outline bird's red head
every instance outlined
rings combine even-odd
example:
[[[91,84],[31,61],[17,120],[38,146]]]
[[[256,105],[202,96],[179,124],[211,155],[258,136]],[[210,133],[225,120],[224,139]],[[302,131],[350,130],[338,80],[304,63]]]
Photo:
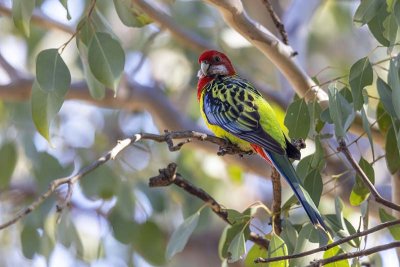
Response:
[[[198,78],[199,78],[197,87],[198,91],[197,95],[199,100],[202,91],[207,83],[208,83],[214,79],[218,76],[231,76],[237,74],[231,62],[228,57],[224,54],[218,51],[212,50],[207,50],[201,54],[198,61],[200,65],[200,69],[198,73]]]

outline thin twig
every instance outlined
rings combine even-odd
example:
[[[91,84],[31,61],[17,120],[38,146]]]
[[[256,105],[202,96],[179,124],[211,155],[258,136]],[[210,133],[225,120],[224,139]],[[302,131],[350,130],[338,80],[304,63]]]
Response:
[[[271,17],[271,18],[279,32],[281,36],[282,40],[284,44],[289,45],[288,41],[288,37],[283,23],[282,23],[280,19],[274,10],[270,0],[263,0],[263,2],[267,9]],[[297,55],[297,52],[293,52],[296,53]]]
[[[228,219],[228,214],[225,208],[222,207],[215,199],[202,189],[195,186],[181,176],[177,171],[177,166],[175,163],[171,163],[165,168],[159,170],[159,175],[151,178],[150,177],[149,184],[150,187],[164,187],[169,185],[174,184],[194,196],[195,196],[205,202],[211,209],[217,215],[228,224],[233,224]],[[263,247],[268,248],[269,241],[261,236],[251,231],[249,238],[252,241]]]
[[[271,176],[273,191],[273,200],[271,210],[272,208],[272,223],[274,231],[277,235],[280,235],[282,229],[281,220],[281,211],[282,191],[280,177],[280,175],[278,171],[273,167],[272,168],[272,172]]]
[[[279,261],[284,260],[299,258],[303,257],[323,251],[325,251],[332,248],[337,246],[348,242],[356,238],[368,235],[377,231],[388,228],[388,227],[400,224],[400,220],[393,220],[395,221],[391,221],[383,223],[364,231],[356,233],[347,237],[343,238],[331,243],[321,247],[300,253],[291,255],[276,257],[266,259],[262,258],[255,259],[257,263],[267,263]]]
[[[312,262],[310,266],[313,267],[321,266],[342,260],[354,258],[362,256],[365,256],[393,248],[400,247],[400,241],[395,241],[397,242],[392,242],[387,244],[381,245],[376,246],[368,249],[352,252],[340,254],[339,255],[324,259],[319,260]]]
[[[53,180],[50,184],[48,190],[41,195],[30,205],[16,214],[14,217],[5,222],[0,225],[0,230],[1,230],[15,223],[36,209],[62,185],[67,184],[71,187],[83,177],[97,168],[110,160],[114,160],[118,154],[130,145],[143,139],[167,143],[170,151],[175,151],[180,149],[185,144],[189,142],[188,139],[191,138],[203,141],[207,141],[219,145],[220,147],[224,147],[232,154],[239,154],[246,153],[242,151],[239,148],[223,139],[203,133],[192,131],[182,131],[170,132],[166,131],[166,133],[161,135],[145,133],[136,134],[132,137],[119,141],[117,145],[89,165],[81,169],[78,173],[71,177],[65,177]],[[65,200],[65,205],[68,204],[72,195],[72,188],[69,188]],[[186,139],[186,140],[175,145],[172,140],[176,139]],[[63,209],[60,206],[58,210]]]
[[[355,160],[351,154],[348,148],[344,139],[342,139],[337,142],[339,142],[339,146],[337,150],[343,153],[354,169],[362,180],[363,182],[368,188],[374,198],[376,202],[381,203],[381,204],[397,211],[400,211],[400,206],[394,203],[383,198],[376,189],[360,166]]]

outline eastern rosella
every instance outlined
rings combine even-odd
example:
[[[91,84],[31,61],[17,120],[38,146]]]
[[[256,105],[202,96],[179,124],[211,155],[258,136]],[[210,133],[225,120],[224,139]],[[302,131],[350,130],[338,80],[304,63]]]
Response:
[[[197,96],[200,103],[201,114],[207,125],[216,136],[227,139],[244,151],[252,151],[257,153],[270,164],[276,168],[281,175],[285,177],[310,219],[315,226],[320,225],[326,230],[326,226],[317,208],[309,195],[305,190],[292,165],[289,158],[298,160],[301,156],[300,152],[288,139],[284,132],[284,126],[279,123],[274,111],[268,103],[254,87],[246,80],[238,76],[232,64],[226,55],[218,51],[210,50],[201,54],[198,61],[201,67],[198,73],[198,87]]]

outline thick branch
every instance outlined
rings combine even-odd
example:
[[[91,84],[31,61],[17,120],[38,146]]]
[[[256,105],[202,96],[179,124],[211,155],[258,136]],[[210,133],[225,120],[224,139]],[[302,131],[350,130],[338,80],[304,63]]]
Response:
[[[336,256],[335,256],[325,259],[318,260],[312,263],[310,266],[314,266],[317,267],[342,260],[354,258],[362,256],[366,256],[372,254],[382,251],[388,250],[392,248],[400,247],[400,241],[396,241],[398,242],[394,242],[382,245],[377,246],[367,249],[359,251],[340,254]]]
[[[149,185],[151,187],[161,187],[168,186],[174,184],[181,188],[192,195],[195,196],[205,202],[211,209],[217,215],[228,224],[232,224],[228,219],[228,215],[226,209],[221,206],[215,199],[202,189],[195,186],[185,179],[178,173],[176,172],[177,166],[175,163],[170,163],[167,168],[159,170],[160,175],[150,178]],[[269,241],[255,233],[251,232],[249,239],[254,242],[263,247],[268,248]]]
[[[362,180],[364,184],[369,190],[374,198],[376,202],[381,203],[381,204],[390,208],[397,211],[400,211],[400,205],[398,205],[394,203],[383,198],[376,189],[360,166],[355,160],[351,154],[348,148],[344,139],[340,139],[342,140],[339,140],[339,144],[338,151],[342,152],[350,163],[351,165],[357,173]]]
[[[275,257],[267,259],[261,258],[259,258],[255,261],[258,263],[266,263],[284,260],[299,258],[303,257],[323,251],[325,251],[332,248],[337,246],[348,242],[356,238],[368,235],[383,229],[389,228],[388,227],[400,224],[400,220],[396,220],[394,221],[386,222],[371,228],[362,232],[359,232],[344,238],[338,240],[334,242],[321,247],[300,253],[286,256]]]

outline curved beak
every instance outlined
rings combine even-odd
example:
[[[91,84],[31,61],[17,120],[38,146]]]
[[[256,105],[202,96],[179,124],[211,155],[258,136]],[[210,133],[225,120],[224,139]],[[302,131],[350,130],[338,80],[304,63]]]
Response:
[[[206,62],[207,61],[202,61],[200,64],[200,69],[198,73],[198,77],[202,77],[207,76],[208,71],[210,66],[211,65]]]

